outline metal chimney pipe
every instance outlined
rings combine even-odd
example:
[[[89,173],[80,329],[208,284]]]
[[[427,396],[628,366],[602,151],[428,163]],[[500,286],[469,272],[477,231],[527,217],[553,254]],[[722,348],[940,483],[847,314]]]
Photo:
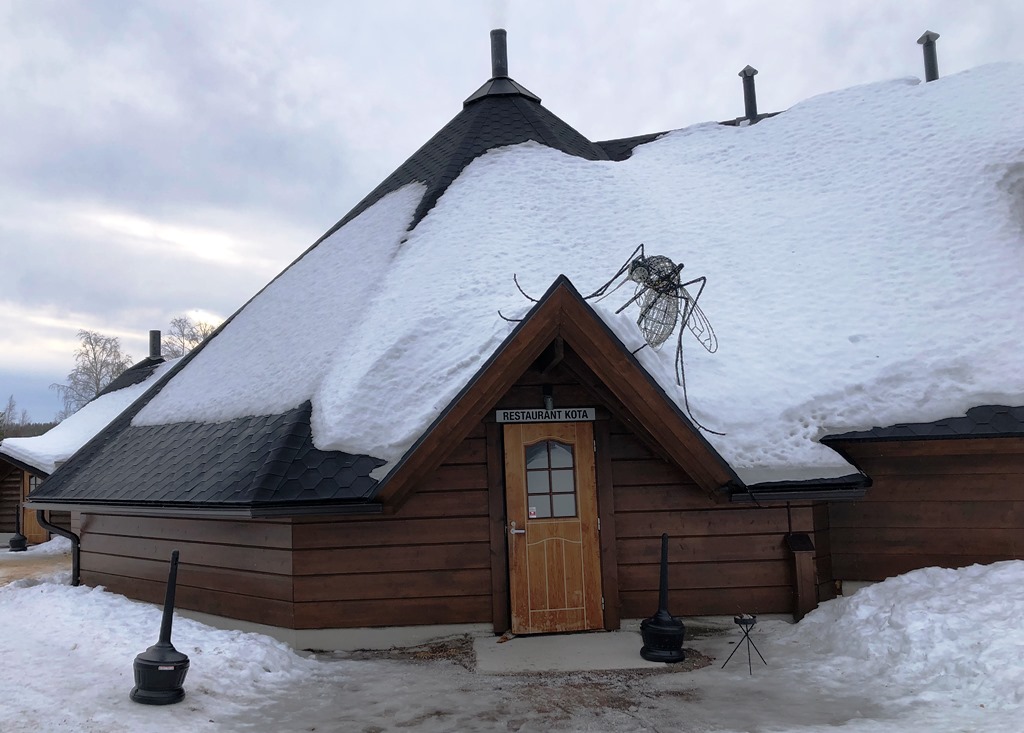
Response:
[[[149,359],[160,359],[162,355],[161,342],[161,330],[149,330]]]
[[[508,77],[507,42],[506,33],[506,29],[495,29],[490,31],[491,44],[492,78]]]
[[[925,71],[925,81],[930,82],[939,79],[936,47],[935,42],[940,36],[939,34],[931,31],[927,31],[918,39],[917,43],[923,46],[923,50]]]
[[[737,74],[742,77],[743,83],[745,116],[751,123],[757,120],[757,106],[754,76],[759,72],[749,64]]]

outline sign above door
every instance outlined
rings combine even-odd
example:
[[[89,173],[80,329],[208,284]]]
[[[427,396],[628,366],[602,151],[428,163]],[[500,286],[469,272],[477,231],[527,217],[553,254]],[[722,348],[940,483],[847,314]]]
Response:
[[[596,421],[596,407],[580,407],[578,408],[564,408],[547,410],[543,409],[501,409],[496,411],[495,420],[499,423],[567,422]]]

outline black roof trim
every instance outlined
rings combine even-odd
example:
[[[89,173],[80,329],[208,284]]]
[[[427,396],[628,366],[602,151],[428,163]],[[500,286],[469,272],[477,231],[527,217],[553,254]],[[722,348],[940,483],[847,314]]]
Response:
[[[129,516],[206,517],[235,518],[267,518],[316,515],[380,514],[383,510],[382,504],[374,502],[353,502],[305,506],[283,505],[258,506],[244,505],[220,505],[208,506],[192,504],[132,504],[108,502],[90,502],[70,503],[30,499],[24,505],[33,510],[55,510],[113,514]]]
[[[1013,407],[997,405],[986,405],[969,408],[964,416],[946,418],[927,423],[900,423],[885,427],[875,427],[868,430],[829,435],[820,439],[821,443],[832,447],[834,443],[882,441],[961,439],[999,437],[1024,437],[1024,406]]]
[[[797,500],[855,500],[863,497],[871,484],[871,479],[862,473],[856,473],[839,477],[793,481],[764,482],[744,487],[731,487],[730,503],[756,503],[760,501]]]
[[[5,453],[2,448],[2,442],[0,442],[0,460],[8,463],[23,471],[39,478],[45,478],[49,476],[47,472],[24,462]]]

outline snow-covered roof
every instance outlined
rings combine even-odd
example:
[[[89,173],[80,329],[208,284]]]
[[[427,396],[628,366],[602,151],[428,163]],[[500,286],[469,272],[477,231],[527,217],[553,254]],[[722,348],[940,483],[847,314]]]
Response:
[[[146,359],[146,373],[141,381],[124,388],[112,391],[106,391],[88,403],[79,410],[42,435],[22,438],[8,438],[0,442],[0,455],[4,455],[47,474],[52,473],[58,463],[63,462],[95,436],[139,397],[160,377],[164,375],[177,360],[167,361],[155,367]]]
[[[746,482],[835,477],[852,471],[843,458],[817,441],[829,433],[955,416],[978,404],[1024,404],[1024,371],[1019,366],[1024,288],[1024,66],[998,63],[931,82],[901,79],[824,94],[750,127],[698,124],[641,145],[624,161],[588,160],[533,142],[491,150],[468,165],[413,230],[407,230],[426,187],[412,182],[378,200],[300,258],[246,306],[134,418],[133,425],[224,421],[245,416],[279,414],[311,399],[315,447],[380,457],[392,467],[510,333],[512,325],[497,315],[521,316],[530,308],[512,279],[537,296],[561,273],[587,294],[608,280],[638,244],[686,265],[683,276],[709,278],[700,304],[719,336],[719,352],[708,354],[687,334],[685,358],[689,405],[699,422],[725,434],[705,436]],[[626,289],[592,306],[630,350],[642,346],[634,307],[613,313],[631,294]],[[638,351],[638,360],[681,407],[671,348]]]

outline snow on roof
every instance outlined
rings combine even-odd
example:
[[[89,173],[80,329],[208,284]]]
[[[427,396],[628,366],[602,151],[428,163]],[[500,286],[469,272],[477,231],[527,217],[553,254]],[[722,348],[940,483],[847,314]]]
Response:
[[[55,470],[57,463],[66,460],[96,435],[148,389],[154,384],[154,380],[164,375],[177,360],[171,360],[157,366],[143,381],[120,390],[98,396],[76,412],[42,435],[22,438],[7,438],[0,443],[0,453],[49,474]]]
[[[311,398],[316,447],[374,455],[395,464],[513,328],[497,314],[522,315],[531,305],[516,291],[512,274],[536,297],[561,273],[586,295],[607,281],[638,244],[686,265],[684,277],[708,276],[700,304],[720,337],[719,352],[709,355],[688,335],[684,342],[689,403],[697,420],[726,435],[706,437],[746,482],[834,477],[852,471],[847,462],[816,441],[827,433],[959,415],[974,404],[1024,404],[1024,370],[1019,368],[1019,347],[1024,331],[1024,94],[1020,94],[1021,65],[999,63],[927,83],[907,79],[862,86],[813,98],[752,127],[698,124],[639,147],[625,162],[587,161],[532,143],[494,150],[471,163],[412,232],[405,231],[423,190],[415,183],[385,197],[296,262],[242,310],[135,418],[135,424],[225,420],[242,416],[279,413]],[[613,314],[632,294],[625,288],[593,307],[631,351],[642,345],[634,307]],[[640,350],[638,360],[681,406],[684,393],[675,383],[672,347]]]

